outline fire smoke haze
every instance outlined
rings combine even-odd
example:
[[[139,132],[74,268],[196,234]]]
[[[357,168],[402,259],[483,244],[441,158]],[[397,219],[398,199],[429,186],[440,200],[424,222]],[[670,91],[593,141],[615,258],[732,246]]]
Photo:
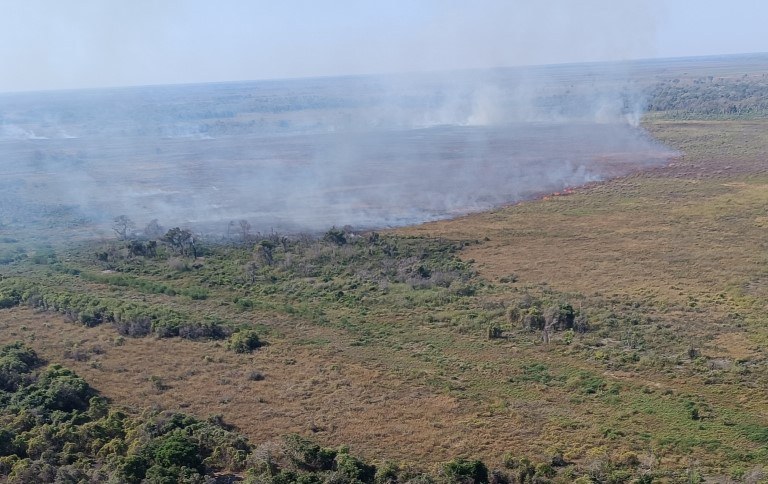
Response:
[[[3,0],[0,18],[0,92],[159,84],[175,84],[280,78],[372,74],[652,58],[768,51],[768,36],[764,35],[764,19],[768,17],[768,4],[760,0],[703,1],[617,0],[414,0],[365,1],[263,0],[135,0],[128,2],[116,0]]]
[[[72,226],[108,223],[116,215],[127,214],[141,224],[157,217],[163,224],[208,227],[248,218],[256,229],[313,230],[336,224],[375,227],[415,223],[483,209],[662,162],[668,154],[636,128],[644,102],[642,90],[634,80],[635,64],[624,62],[516,68],[510,66],[711,53],[684,49],[700,44],[678,42],[679,51],[666,45],[673,26],[698,25],[672,2],[589,0],[584,2],[536,1],[310,2],[95,1],[66,2],[25,0],[8,2],[0,23],[0,61],[6,68],[0,84],[0,142],[0,231],[52,223]],[[734,51],[768,50],[741,35],[725,48]],[[760,3],[738,25],[743,33],[755,25]],[[293,77],[306,79],[230,82],[226,81]],[[724,15],[739,15],[738,1]],[[703,4],[694,16],[714,11]]]
[[[411,224],[477,211],[663,162],[668,154],[636,128],[643,100],[630,81],[615,75],[616,65],[585,65],[528,69],[502,69],[391,76],[376,76],[25,93],[0,95],[0,169],[3,187],[0,227],[20,229],[47,225],[109,227],[110,219],[125,213],[141,225],[155,218],[167,225],[182,225],[205,231],[223,232],[229,220],[249,219],[255,230],[321,230],[336,224],[368,228]]]

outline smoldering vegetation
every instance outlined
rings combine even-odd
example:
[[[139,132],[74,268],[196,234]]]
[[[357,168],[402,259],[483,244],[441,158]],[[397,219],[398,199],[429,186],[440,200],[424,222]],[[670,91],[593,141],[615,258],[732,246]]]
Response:
[[[641,87],[632,80],[629,67],[610,64],[582,65],[372,77],[350,77],[9,94],[0,95],[0,231],[72,231],[81,236],[110,233],[112,218],[124,213],[141,226],[153,219],[202,231],[223,233],[233,220],[248,220],[255,230],[310,231],[345,225],[374,228],[418,223],[485,209],[664,162],[670,154],[636,126],[644,105]]]

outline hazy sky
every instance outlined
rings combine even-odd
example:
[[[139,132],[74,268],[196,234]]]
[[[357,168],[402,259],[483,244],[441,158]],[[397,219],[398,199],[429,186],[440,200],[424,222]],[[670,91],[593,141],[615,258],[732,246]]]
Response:
[[[768,2],[758,0],[319,0],[0,0],[0,91],[7,91],[276,78],[501,66],[768,51],[768,36],[765,32]]]

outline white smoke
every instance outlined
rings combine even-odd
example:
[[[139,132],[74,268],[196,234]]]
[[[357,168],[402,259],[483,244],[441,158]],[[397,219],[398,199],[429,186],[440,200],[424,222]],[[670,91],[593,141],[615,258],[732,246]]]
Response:
[[[157,218],[166,226],[185,223],[211,226],[235,219],[249,219],[255,229],[320,230],[334,224],[373,227],[411,224],[485,209],[663,161],[667,153],[632,126],[639,118],[640,97],[626,80],[609,69],[597,77],[589,67],[582,72],[569,67],[566,76],[551,68],[453,72],[413,75],[163,87],[105,91],[91,99],[75,91],[50,95],[48,109],[41,114],[18,100],[14,111],[1,112],[0,172],[12,164],[24,189],[19,203],[72,206],[91,219],[108,222],[117,215],[126,214],[141,224]]]

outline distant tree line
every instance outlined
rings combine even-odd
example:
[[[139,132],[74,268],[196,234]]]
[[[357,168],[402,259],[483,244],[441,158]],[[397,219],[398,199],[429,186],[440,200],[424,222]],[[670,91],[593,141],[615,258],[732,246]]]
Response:
[[[709,76],[690,79],[675,79],[662,81],[655,85],[650,92],[647,107],[649,112],[663,112],[678,116],[768,116],[768,77],[716,78]]]

